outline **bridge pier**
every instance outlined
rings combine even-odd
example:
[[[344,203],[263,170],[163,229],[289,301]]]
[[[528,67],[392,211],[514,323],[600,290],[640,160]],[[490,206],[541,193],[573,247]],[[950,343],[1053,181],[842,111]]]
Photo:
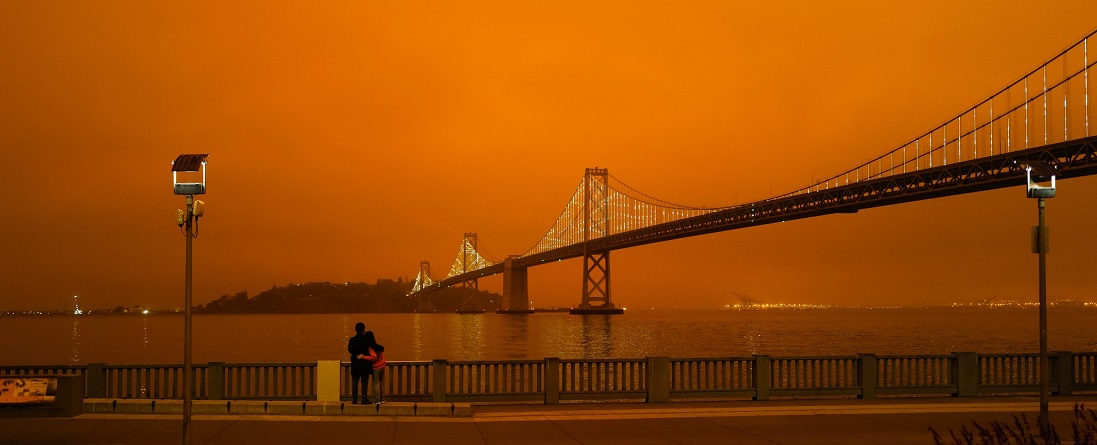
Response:
[[[465,292],[461,306],[456,312],[460,314],[475,314],[484,313],[486,310],[478,308],[475,299],[478,289],[478,278],[471,278],[463,282],[463,287],[472,289],[474,292]],[[469,272],[468,267],[473,256],[477,255],[477,233],[465,233],[462,245],[462,257],[461,262],[462,274]]]
[[[416,294],[418,303],[416,312],[434,312],[431,298],[429,292],[423,290],[433,284],[430,277],[430,261],[421,261],[416,283],[413,290]],[[425,302],[424,300],[424,294],[427,294]]]
[[[578,315],[593,314],[623,314],[623,309],[615,307],[610,298],[610,251],[598,252],[588,252],[584,247],[583,298],[579,307],[571,309],[569,313]]]
[[[504,260],[503,272],[503,297],[506,304],[506,308],[495,311],[500,314],[529,314],[535,312],[530,306],[528,294],[528,267],[522,267],[514,268],[513,261],[520,257],[512,255],[508,257]]]

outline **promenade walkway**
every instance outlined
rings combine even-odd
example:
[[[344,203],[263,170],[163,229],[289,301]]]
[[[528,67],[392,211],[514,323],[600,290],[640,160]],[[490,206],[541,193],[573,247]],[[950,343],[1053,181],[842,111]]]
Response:
[[[197,444],[580,444],[933,444],[930,425],[945,434],[975,420],[984,425],[990,421],[1013,422],[1013,416],[1023,414],[1033,423],[1038,411],[1038,397],[982,397],[978,398],[917,398],[866,400],[794,400],[723,402],[690,402],[655,404],[476,405],[471,417],[205,415],[194,415],[192,443]],[[181,416],[175,415],[86,414],[72,418],[48,419],[0,419],[0,444],[173,444],[182,443]],[[1050,406],[1052,422],[1068,441],[1075,402],[1097,407],[1097,395],[1053,397]]]

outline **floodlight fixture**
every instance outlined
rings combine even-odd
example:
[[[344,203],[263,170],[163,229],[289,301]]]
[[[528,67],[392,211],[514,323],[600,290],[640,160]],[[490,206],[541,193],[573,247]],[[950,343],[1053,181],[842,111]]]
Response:
[[[1058,173],[1056,169],[1042,162],[1034,161],[1029,163],[1025,166],[1027,183],[1026,193],[1027,197],[1039,199],[1055,197],[1056,191],[1056,177]],[[1043,186],[1039,184],[1039,180],[1049,180],[1051,185]]]
[[[179,195],[189,195],[204,194],[206,190],[206,158],[209,154],[181,154],[172,163],[174,194]],[[179,182],[178,177],[179,172],[201,172],[201,182]]]

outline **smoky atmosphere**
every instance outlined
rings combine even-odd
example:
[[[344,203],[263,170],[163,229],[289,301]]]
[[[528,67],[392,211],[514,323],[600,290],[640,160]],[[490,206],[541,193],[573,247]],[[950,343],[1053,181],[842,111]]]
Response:
[[[0,310],[56,310],[78,303],[91,309],[133,305],[164,310],[184,305],[184,238],[175,221],[185,199],[173,193],[172,160],[182,153],[207,153],[205,207],[194,243],[194,304],[294,283],[414,281],[423,260],[440,279],[460,253],[464,234],[476,232],[479,252],[496,260],[528,252],[554,227],[588,168],[598,167],[644,195],[691,208],[716,208],[750,203],[802,189],[911,142],[1025,76],[1097,29],[1097,2],[943,1],[918,2],[504,2],[320,2],[227,3],[0,1],[0,284]],[[1037,299],[1037,258],[1029,244],[1038,209],[1023,185],[718,232],[613,251],[612,292],[617,307],[664,309],[721,307],[747,300],[768,303],[864,306],[919,306]],[[1045,210],[1052,244],[1047,257],[1049,301],[1096,301],[1097,177],[1064,177]],[[528,269],[529,299],[537,307],[570,307],[582,299],[583,260],[571,259]],[[479,289],[501,293],[503,276],[480,278]],[[1089,116],[1070,133],[1097,132]]]

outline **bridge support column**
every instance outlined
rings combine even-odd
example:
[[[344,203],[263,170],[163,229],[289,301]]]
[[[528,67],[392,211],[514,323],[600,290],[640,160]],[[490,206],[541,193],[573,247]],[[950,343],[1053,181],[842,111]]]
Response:
[[[610,298],[610,250],[591,251],[590,242],[610,235],[610,226],[608,170],[596,168],[587,168],[583,185],[584,192],[583,227],[582,231],[583,249],[583,292],[581,304],[569,312],[573,314],[622,314],[623,310],[615,307]]]
[[[463,287],[472,289],[472,292],[465,292],[461,306],[457,313],[483,313],[484,310],[478,308],[475,298],[478,292],[478,278],[472,278],[467,280],[463,283]],[[469,272],[469,265],[473,258],[477,253],[477,233],[465,233],[462,248],[462,257],[461,264],[463,273]]]
[[[497,313],[504,314],[527,314],[535,312],[530,306],[528,294],[528,268],[524,267],[513,267],[513,261],[519,257],[511,256],[504,260],[503,275],[503,297],[506,304],[504,309],[497,310]]]
[[[610,293],[610,251],[593,253],[584,252],[583,290],[582,302],[579,307],[571,310],[570,314],[622,314],[624,310],[615,307],[611,300]]]
[[[426,289],[431,286],[433,282],[430,277],[430,261],[421,261],[417,278],[413,291],[417,298],[418,303],[416,312],[434,312],[431,299],[430,294]],[[424,302],[424,294],[426,294],[426,299]]]

